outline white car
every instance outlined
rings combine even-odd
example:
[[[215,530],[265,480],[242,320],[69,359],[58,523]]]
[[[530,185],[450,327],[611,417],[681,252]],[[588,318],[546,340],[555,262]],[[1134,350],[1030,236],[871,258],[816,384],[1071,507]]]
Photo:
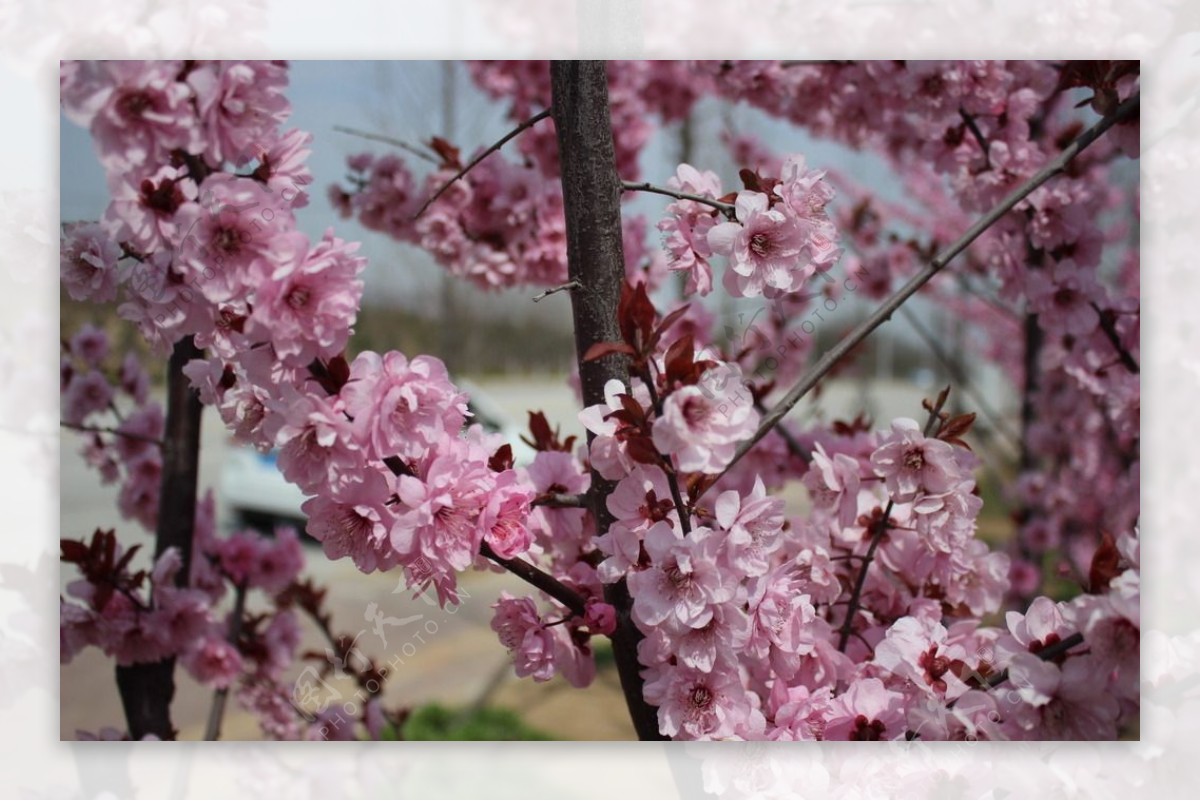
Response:
[[[234,528],[251,527],[269,533],[278,524],[291,524],[301,533],[305,530],[305,517],[300,507],[307,498],[297,486],[285,480],[278,468],[276,451],[262,453],[248,446],[234,445],[230,450],[221,473],[221,498],[229,514],[230,523]],[[474,384],[462,379],[456,385],[469,396],[468,408],[472,415],[468,422],[481,424],[488,432],[502,434],[512,446],[515,465],[527,465],[537,452],[521,439],[524,429],[509,419],[496,403]]]

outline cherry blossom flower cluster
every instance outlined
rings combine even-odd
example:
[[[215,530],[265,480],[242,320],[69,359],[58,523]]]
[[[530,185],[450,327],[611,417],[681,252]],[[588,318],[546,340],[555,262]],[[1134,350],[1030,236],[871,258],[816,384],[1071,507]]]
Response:
[[[97,471],[103,485],[119,484],[117,504],[123,518],[135,521],[148,530],[153,530],[157,522],[162,465],[160,444],[164,423],[164,413],[161,405],[150,397],[150,378],[134,353],[128,353],[114,370],[110,342],[105,330],[86,324],[68,340],[64,338],[60,360],[60,384],[63,423],[78,430],[83,437],[82,455],[86,463]]]
[[[513,163],[497,152],[486,156],[465,175],[455,178],[462,168],[457,149],[441,147],[442,163],[419,182],[402,159],[394,155],[355,154],[347,158],[351,188],[331,184],[328,196],[343,218],[355,217],[365,227],[428,252],[449,274],[469,281],[485,291],[524,285],[551,286],[563,283],[567,276],[565,224],[561,186],[543,175],[534,165]],[[639,275],[658,285],[666,268],[662,255],[647,248],[644,217],[634,215],[624,221],[627,275]]]
[[[545,180],[533,166],[513,163],[497,153],[486,158],[448,188],[417,217],[426,198],[430,198],[461,169],[456,152],[438,169],[431,172],[419,187],[404,162],[393,154],[376,158],[366,153],[348,158],[354,190],[348,192],[337,185],[330,188],[331,198],[344,217],[356,216],[364,226],[426,250],[453,275],[464,278],[487,290],[527,283],[547,286],[566,281],[565,224],[559,185]]]
[[[723,286],[734,297],[776,296],[799,292],[816,273],[830,269],[839,257],[838,234],[825,209],[835,193],[819,171],[809,169],[802,156],[792,156],[783,162],[779,179],[767,180],[749,170],[742,175],[747,187],[734,195],[732,219],[720,220],[719,211],[704,204],[702,200],[680,199],[667,206],[667,215],[658,225],[671,260],[671,269],[687,273],[687,291],[707,295],[713,287],[711,257],[724,256],[728,262]],[[713,172],[701,173],[687,164],[681,165],[667,187],[691,196],[716,200],[722,195],[719,179]]]
[[[361,299],[363,260],[353,255],[355,248],[329,233],[314,246],[296,227],[293,210],[306,204],[311,174],[306,165],[310,135],[298,130],[281,131],[291,109],[283,93],[287,83],[286,65],[278,62],[188,62],[67,62],[60,78],[64,112],[71,120],[91,131],[100,161],[108,175],[111,203],[101,222],[69,227],[63,240],[61,276],[68,291],[75,300],[120,301],[119,312],[163,351],[185,336],[194,335],[200,345],[232,353],[252,342],[270,341],[281,359],[300,364],[342,352]]]
[[[1037,191],[979,239],[961,262],[983,287],[970,295],[933,289],[939,301],[954,315],[971,319],[982,336],[973,344],[990,360],[1002,366],[1025,391],[1031,420],[1020,444],[1027,472],[1016,485],[1023,530],[1013,553],[1013,586],[1026,601],[1037,593],[1042,555],[1056,551],[1073,571],[1085,570],[1096,546],[1095,530],[1129,530],[1138,516],[1139,316],[1138,253],[1127,221],[1138,213],[1109,166],[1118,154],[1136,155],[1137,119],[1117,126],[1074,163],[1071,172]],[[949,241],[1016,184],[1028,178],[1081,130],[1081,118],[1067,100],[1070,91],[1092,91],[1080,102],[1107,114],[1137,90],[1137,66],[1128,62],[1074,62],[1062,68],[1031,62],[922,62],[903,65],[857,64],[779,66],[773,62],[712,65],[718,88],[848,144],[880,146],[922,208],[900,208],[837,178],[852,199],[838,222],[853,249],[846,267],[870,297],[883,297],[932,255],[934,243]],[[769,164],[779,160],[742,144],[742,156]],[[815,117],[807,111],[815,95],[825,112]]]
[[[236,683],[280,682],[294,658],[301,634],[293,611],[277,604],[251,626],[239,625],[237,636],[230,638],[230,623],[218,614],[216,606],[230,584],[242,593],[258,589],[271,599],[285,591],[296,579],[304,563],[297,534],[291,528],[280,528],[270,539],[248,529],[220,539],[213,534],[213,502],[210,494],[197,513],[197,533],[187,567],[177,549],[169,548],[154,560],[151,570],[135,569],[135,557],[141,545],[123,548],[112,531],[96,530],[90,541],[62,539],[62,561],[76,566],[82,576],[67,586],[67,597],[61,601],[61,660],[66,665],[85,647],[97,647],[122,666],[177,658],[197,681],[215,689],[229,688]]]
[[[616,163],[619,174],[629,181],[639,176],[638,158],[654,131],[653,118],[667,124],[685,118],[706,87],[703,82],[697,82],[695,73],[689,74],[688,62],[672,61],[610,61],[608,88],[612,112]],[[490,96],[510,103],[508,116],[515,123],[519,123],[550,107],[551,91],[548,61],[476,61],[467,63],[471,76],[477,86]],[[536,127],[517,142],[521,152],[548,178],[557,179],[559,168],[557,140],[552,120],[543,125]]]
[[[361,298],[364,261],[330,231],[315,246],[297,229],[293,209],[307,204],[309,134],[280,129],[288,114],[286,65],[278,62],[64,62],[61,84],[65,114],[90,131],[109,180],[111,204],[100,222],[64,225],[61,267],[62,284],[75,301],[119,302],[118,312],[161,351],[190,335],[211,357],[193,361],[186,370],[207,403],[214,403],[237,438],[257,445],[285,447],[290,463],[311,469],[306,436],[322,425],[321,442],[330,445],[323,391],[304,404],[305,382],[345,349]],[[283,673],[292,662],[300,631],[291,608],[303,559],[295,533],[284,530],[267,540],[249,531],[214,537],[212,498],[199,506],[189,571],[170,550],[158,558],[152,571],[135,570],[131,559],[140,546],[122,550],[111,532],[97,532],[90,544],[64,540],[64,559],[78,564],[85,577],[68,592],[82,603],[63,602],[64,657],[95,644],[124,666],[176,655],[198,680],[215,688],[233,688],[273,736],[291,738],[329,729],[299,718]],[[123,482],[118,502],[123,515],[153,530],[158,519],[163,410],[149,395],[149,380],[133,355],[127,355],[114,379],[102,367],[110,346],[103,332],[89,326],[65,343],[61,369],[64,424],[86,432],[85,457],[106,483]],[[273,614],[222,622],[214,611],[228,582],[243,592],[257,588],[277,599]],[[123,393],[137,406],[127,414],[115,403]],[[371,706],[374,724],[383,719],[378,701]]]

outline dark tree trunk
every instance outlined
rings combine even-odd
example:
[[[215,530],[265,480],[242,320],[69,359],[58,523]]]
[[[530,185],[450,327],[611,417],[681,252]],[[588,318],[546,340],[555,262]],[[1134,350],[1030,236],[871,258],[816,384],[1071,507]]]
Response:
[[[620,211],[621,184],[616,168],[604,61],[563,61],[551,63],[552,115],[557,130],[565,211],[569,277],[580,285],[571,293],[577,354],[584,406],[604,403],[604,383],[615,378],[628,384],[628,366],[625,356],[612,355],[585,363],[582,357],[594,343],[620,340],[617,309],[625,274]],[[660,740],[656,709],[645,702],[636,650],[642,635],[630,618],[631,600],[624,581],[606,588],[606,600],[616,608],[618,623],[612,638],[615,658],[627,705],[639,737],[643,740]],[[592,470],[588,502],[600,533],[606,532],[612,521],[605,502],[614,485]]]
[[[190,336],[176,344],[169,361],[167,375],[167,405],[162,457],[163,468],[155,549],[155,558],[172,546],[179,551],[183,564],[176,578],[177,585],[186,585],[189,579],[194,532],[198,474],[199,439],[202,407],[197,393],[190,388],[182,369],[191,359],[203,357]],[[151,733],[163,740],[174,739],[175,733],[170,717],[170,706],[174,692],[174,657],[157,662],[117,667],[116,678],[130,735],[135,741]]]

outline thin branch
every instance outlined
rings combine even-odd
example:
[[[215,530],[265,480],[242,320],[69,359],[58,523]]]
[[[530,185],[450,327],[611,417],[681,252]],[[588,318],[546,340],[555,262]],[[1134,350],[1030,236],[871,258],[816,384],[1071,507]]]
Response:
[[[367,132],[345,126],[335,125],[332,130],[369,140],[389,144],[402,149],[422,159],[435,164],[441,164],[439,159],[427,152],[405,141],[384,135]]]
[[[573,590],[530,563],[520,559],[509,559],[496,554],[487,542],[482,542],[480,550],[480,554],[559,601],[580,616],[585,613],[586,605],[585,599]],[[398,457],[387,457],[384,462],[395,475],[410,474],[407,468]],[[579,501],[579,505],[584,505],[581,496],[565,496],[551,496],[566,501],[572,498]],[[321,624],[332,643],[333,639],[326,624]],[[555,505],[547,502],[542,505]],[[538,505],[535,498],[534,505]]]
[[[122,431],[116,428],[101,426],[92,426],[72,423],[65,421],[60,421],[60,426],[66,428],[82,432],[101,433],[124,437],[130,439],[157,445],[161,447],[164,442],[160,439],[132,432]]]
[[[495,143],[485,150],[460,170],[448,181],[429,197],[411,219],[415,221],[452,185],[484,159],[501,148],[506,143],[541,120],[548,118],[551,114],[550,109],[546,109],[523,122]]]
[[[778,425],[778,432],[784,440],[790,453],[799,458],[806,463],[810,461],[811,457],[811,451],[805,449],[786,426]],[[767,409],[760,399],[756,399],[754,403],[756,409],[760,414],[764,415],[768,413]]]
[[[987,140],[978,126],[973,116],[960,107],[959,113],[965,124],[981,148],[983,154],[986,171],[992,168],[989,155],[989,146]]]
[[[1069,650],[1082,644],[1084,640],[1082,633],[1076,633],[1038,651],[1035,655],[1043,661],[1049,661],[1065,654]],[[984,684],[985,688],[991,689],[1009,680],[1009,673],[1007,669],[988,678]]]
[[[851,593],[848,603],[846,615],[839,631],[838,651],[844,652],[853,631],[853,622],[860,606],[861,597],[868,571],[877,549],[889,527],[890,517],[895,502],[890,499],[882,515],[876,523],[868,549],[862,560],[862,564]]]
[[[955,382],[963,392],[991,423],[995,431],[1004,436],[1011,446],[1019,450],[1019,435],[1010,428],[1008,423],[986,400],[981,393],[977,392],[964,374],[960,366],[945,351],[935,337],[920,321],[917,315],[903,307],[900,312],[935,356],[946,366]]]
[[[670,455],[665,454],[662,456],[664,463],[664,472],[666,476],[673,501],[678,512],[682,531],[685,536],[691,533],[690,517],[687,507],[683,500],[673,460]],[[647,367],[644,383],[648,388],[652,404],[657,416],[661,418],[663,414],[663,405],[656,391],[654,378]]]
[[[846,615],[839,632],[838,651],[844,652],[853,631],[853,621],[860,607],[861,597],[868,571],[878,547],[890,527],[890,517],[895,504],[893,500],[889,500],[880,519],[876,522],[871,541],[865,554],[850,597]],[[939,420],[939,414],[948,396],[948,392],[943,392],[938,398],[936,403],[931,407],[928,419],[923,433],[926,437],[930,436]]]
[[[622,181],[622,191],[638,191],[659,194],[681,200],[687,200],[707,205],[718,210],[731,220],[735,219],[736,211],[735,205],[704,196],[682,192],[644,182]]]
[[[740,445],[733,459],[721,474],[707,484],[705,489],[711,487],[758,443],[810,391],[854,348],[883,323],[887,321],[902,305],[981,235],[1036,189],[1064,171],[1070,162],[1112,126],[1137,114],[1140,107],[1140,92],[1122,103],[1114,113],[1101,120],[1079,136],[1056,157],[1013,191],[993,209],[978,220],[957,240],[942,251],[923,269],[829,350],[796,384],[763,420],[755,434]]]
[[[581,595],[530,563],[518,558],[509,559],[496,554],[487,542],[483,542],[480,551],[481,555],[501,566],[518,577],[549,595],[561,603],[577,615],[584,616],[586,609],[586,601]]]
[[[1116,330],[1112,313],[1102,309],[1092,301],[1092,306],[1099,316],[1100,320],[1099,324],[1101,329],[1116,351],[1122,365],[1132,374],[1140,374],[1140,366],[1129,351],[1124,347]]]
[[[855,63],[854,61],[846,60],[784,60],[779,62],[780,68],[790,68],[804,66],[847,66]]]
[[[559,292],[582,288],[580,282],[576,280],[572,280],[563,284],[549,288],[531,298],[533,302],[537,303],[548,296]]]
[[[211,706],[204,739],[208,741],[216,741],[219,737],[228,695],[228,686],[215,690]],[[240,635],[243,620],[247,587],[244,582],[237,584],[234,605],[228,627],[227,641],[236,648],[238,639]]]

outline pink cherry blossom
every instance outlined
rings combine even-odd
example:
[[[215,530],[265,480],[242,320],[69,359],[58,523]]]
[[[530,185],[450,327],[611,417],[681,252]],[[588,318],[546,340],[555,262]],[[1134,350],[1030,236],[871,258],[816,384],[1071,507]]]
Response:
[[[282,135],[270,146],[255,156],[259,163],[253,174],[257,179],[265,182],[270,191],[278,194],[283,204],[292,209],[302,208],[308,204],[308,194],[305,188],[314,181],[306,160],[311,152],[308,148],[312,141],[312,134],[299,129],[294,129]]]
[[[206,298],[213,302],[227,301],[254,288],[259,280],[273,273],[273,260],[282,241],[280,237],[294,230],[294,220],[280,200],[255,180],[219,173],[207,178],[201,188],[198,202],[181,207],[177,224],[183,235],[177,267]]]
[[[186,169],[163,165],[153,172],[122,172],[109,174],[109,189],[112,199],[104,218],[104,225],[115,241],[126,243],[135,251],[148,254],[161,249],[172,249],[180,243],[186,230],[179,227],[181,209],[196,201],[198,194],[195,181],[190,178]]]
[[[690,200],[679,200],[667,206],[667,215],[657,226],[663,237],[663,245],[669,256],[669,269],[687,273],[686,294],[708,295],[713,289],[712,270],[709,260],[714,254],[708,239],[709,233],[716,224],[715,211],[712,207]],[[668,182],[668,187],[685,193],[718,199],[722,194],[719,177],[711,171],[701,172],[690,165],[680,164],[675,175]]]
[[[85,101],[83,105],[97,109],[91,117],[90,128],[103,164],[110,172],[166,161],[166,153],[176,148],[198,153],[196,116],[191,104],[189,87],[178,79],[182,66],[181,62],[129,61],[108,61],[103,64],[104,77],[96,82],[96,94]]]
[[[737,222],[725,222],[715,225],[708,233],[708,243],[714,253],[729,258],[729,268],[725,281],[726,289],[736,296],[752,297],[797,291],[816,270],[801,257],[806,237],[794,218],[778,208],[771,208],[768,196],[760,192],[743,191],[738,193],[736,203]]]
[[[287,83],[286,65],[280,62],[258,61],[206,61],[188,74],[187,81],[195,94],[195,102],[203,135],[204,155],[211,164],[220,165],[226,161],[241,166],[269,148],[278,127],[290,114],[290,105],[283,93]]]
[[[119,277],[117,263],[122,251],[101,225],[93,223],[67,223],[64,227],[64,237],[61,244],[60,275],[62,281],[72,299],[81,301],[88,300],[101,303],[115,299]]]
[[[726,555],[731,566],[750,578],[763,575],[771,568],[771,558],[781,545],[784,503],[781,499],[768,497],[761,479],[756,479],[754,489],[744,497],[734,491],[727,491],[718,496],[715,505],[716,520],[720,527],[728,532],[726,540]]]
[[[633,616],[640,625],[650,627],[672,618],[687,626],[696,627],[704,625],[713,615],[710,605],[725,602],[734,596],[729,576],[722,570],[717,561],[721,543],[719,534],[707,528],[693,528],[687,538],[665,521],[648,528],[644,538],[644,546],[652,561],[651,567],[628,576],[629,586],[634,597]]]
[[[184,654],[183,663],[191,675],[199,682],[217,689],[228,688],[238,677],[242,670],[242,660],[236,648],[225,639],[218,637],[209,637],[199,642]]]
[[[889,438],[870,456],[876,473],[884,479],[890,497],[897,503],[908,503],[922,495],[948,492],[962,477],[952,446],[939,440],[925,437],[916,421],[906,418],[894,420]]]
[[[519,482],[515,471],[508,470],[498,474],[481,517],[481,527],[485,530],[484,539],[499,556],[506,558],[513,558],[529,550],[533,540],[527,524],[530,513],[530,503],[535,496],[535,491],[530,487]]]
[[[611,414],[623,408],[619,395],[630,394],[645,408],[649,406],[648,392],[640,385],[631,393],[621,381],[612,379],[605,383],[605,402],[585,408],[577,416],[587,430],[596,435],[589,446],[589,455],[592,466],[604,478],[617,482],[633,469],[634,461],[627,453],[624,445],[616,436],[621,422],[608,418]]]
[[[254,308],[250,318],[251,332],[272,342],[278,356],[293,363],[306,365],[316,358],[328,358],[339,354],[345,347],[359,307],[364,284],[356,278],[365,266],[365,260],[353,255],[358,243],[349,244],[334,236],[331,228],[316,246],[309,250],[307,238],[296,232],[279,236],[276,240],[276,255],[271,270],[256,287]]]
[[[356,436],[371,449],[369,453],[380,459],[396,455],[406,458],[413,458],[444,438],[445,434],[458,434],[467,414],[466,397],[451,384],[445,366],[438,358],[420,355],[410,361],[403,354],[393,351],[383,355],[366,351],[359,354],[351,364],[350,379],[341,392],[346,411],[353,418]]]
[[[1092,270],[1078,267],[1070,260],[1055,262],[1049,273],[1045,270],[1029,270],[1026,283],[1030,306],[1038,314],[1039,324],[1051,332],[1082,336],[1094,331],[1099,322],[1099,316],[1092,304],[1103,299]]]
[[[62,406],[62,416],[65,421],[72,424],[81,425],[90,415],[107,410],[114,396],[112,387],[103,374],[95,370],[73,374],[63,395]]]
[[[906,730],[902,694],[887,689],[879,678],[863,678],[855,681],[842,693],[830,702],[824,734],[826,740],[876,741],[902,739]]]
[[[753,434],[759,424],[759,416],[738,367],[732,364],[721,364],[711,368],[702,376],[701,384],[681,387],[663,399],[663,415],[654,422],[652,431],[654,443],[662,452],[675,457],[677,469],[688,472],[720,473],[731,461],[738,445]]]
[[[658,707],[660,731],[667,736],[685,739],[721,739],[733,736],[738,726],[749,717],[750,707],[746,692],[735,674],[728,671],[706,673],[695,669],[680,666],[665,668],[657,679],[645,685],[646,699]]]
[[[392,548],[389,537],[393,516],[379,497],[379,492],[373,486],[386,490],[382,477],[375,473],[375,479],[361,484],[351,484],[337,498],[319,495],[309,499],[300,507],[308,519],[306,532],[322,544],[325,555],[332,560],[348,556],[361,571],[368,573],[378,570],[387,570],[399,563],[399,556]]]
[[[516,598],[505,592],[501,592],[499,600],[491,606],[495,611],[490,627],[499,635],[501,643],[513,656],[516,673],[519,677],[531,676],[537,681],[547,681],[555,674],[556,644],[555,634],[543,624],[532,598]]]
[[[808,489],[815,507],[832,514],[840,526],[847,527],[855,524],[859,514],[859,493],[861,485],[861,469],[858,461],[843,453],[835,453],[831,458],[819,441],[814,447],[810,469],[804,474],[803,483]]]

